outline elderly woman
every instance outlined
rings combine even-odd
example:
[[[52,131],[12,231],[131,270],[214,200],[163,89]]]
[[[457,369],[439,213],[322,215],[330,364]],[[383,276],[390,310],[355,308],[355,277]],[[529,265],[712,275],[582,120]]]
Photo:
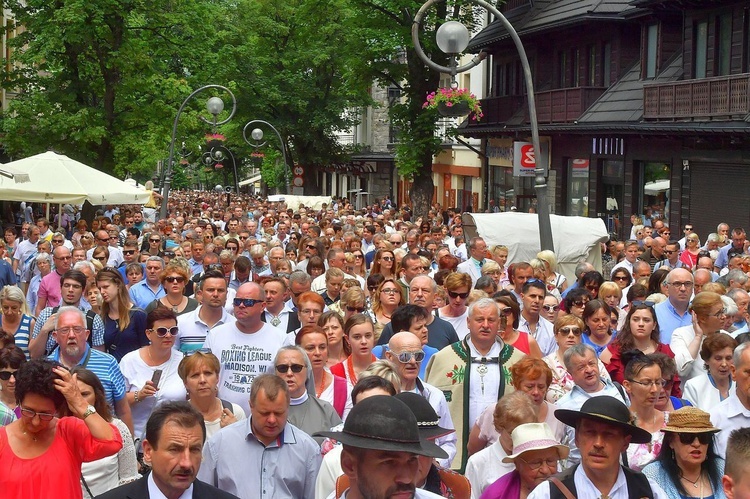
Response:
[[[585,288],[576,287],[571,289],[564,298],[562,302],[564,310],[569,314],[575,315],[577,317],[582,318],[584,309],[587,303],[592,300],[591,293]]]
[[[500,279],[503,274],[503,271],[499,264],[493,260],[487,259],[481,269],[481,275],[490,277],[496,285],[498,289],[502,289],[502,285],[500,283]]]
[[[342,423],[341,419],[331,404],[318,398],[315,392],[313,371],[311,363],[305,351],[297,345],[282,346],[277,353],[274,361],[275,373],[286,382],[289,389],[290,403],[288,411],[288,421],[306,433],[311,436],[317,431],[326,431]],[[325,437],[313,437],[321,445]]]
[[[582,341],[595,349],[597,356],[600,356],[613,339],[613,332],[611,327],[612,313],[608,305],[600,300],[592,300],[585,305],[582,319],[586,325]]]
[[[535,339],[525,332],[518,330],[520,314],[520,308],[517,302],[509,295],[499,297],[494,300],[498,305],[500,317],[498,329],[498,336],[506,343],[518,349],[527,355],[541,359],[543,355]]]
[[[612,380],[622,384],[625,378],[624,373],[625,367],[621,357],[623,353],[635,349],[645,354],[656,352],[662,352],[674,358],[674,355],[669,346],[660,342],[660,335],[655,310],[650,306],[643,303],[632,305],[628,312],[624,326],[615,338],[598,357],[605,364]]]
[[[95,461],[83,463],[81,476],[85,497],[95,497],[121,485],[128,483],[139,478],[135,446],[129,429],[121,420],[113,416],[109,407],[103,386],[97,375],[81,366],[76,366],[70,372],[76,375],[79,391],[88,404],[94,407],[104,420],[116,427],[122,437],[123,447],[118,453]]]
[[[545,423],[551,428],[557,440],[561,441],[565,433],[565,425],[555,418],[554,413],[556,406],[546,400],[547,393],[553,378],[553,373],[545,362],[537,358],[525,357],[511,367],[511,375],[515,389],[527,394],[538,409],[538,413],[536,422]]]
[[[719,332],[726,332],[721,330],[724,321],[725,311],[723,303],[719,294],[708,291],[704,291],[696,295],[689,307],[693,317],[692,325],[677,328],[673,331],[670,346],[675,355],[675,359],[680,377],[685,382],[704,373],[703,367],[698,360],[700,349],[705,338]]]
[[[221,363],[214,354],[198,351],[193,354],[182,359],[179,364],[177,372],[184,385],[190,404],[198,410],[203,416],[206,428],[206,437],[208,438],[226,426],[235,422],[246,418],[244,411],[238,404],[219,399],[217,395]]]
[[[501,462],[515,465],[515,469],[504,475],[487,488],[481,495],[481,499],[525,499],[536,486],[558,472],[559,462],[568,457],[569,447],[561,444],[546,423],[528,423],[517,427],[512,431],[513,453],[503,458]]]
[[[520,392],[514,392],[501,398],[495,406],[491,417],[480,418],[472,430],[467,448],[470,455],[467,462],[465,475],[471,483],[471,499],[478,499],[482,494],[484,490],[502,476],[514,469],[512,464],[502,462],[504,458],[512,453],[513,446],[511,434],[519,425],[536,422],[538,417],[537,407],[533,403],[529,396]]]
[[[17,402],[15,390],[17,382],[18,369],[28,360],[22,350],[14,345],[8,345],[0,350],[0,401],[6,406],[14,412],[17,418],[21,418],[21,410]]]
[[[542,359],[550,368],[552,372],[552,380],[549,386],[546,397],[548,402],[555,403],[573,388],[575,382],[565,366],[563,355],[571,347],[581,343],[584,326],[582,319],[570,314],[560,316],[554,324],[555,339],[558,346],[557,350]],[[605,379],[611,379],[603,363],[599,361],[599,372],[601,377]]]
[[[468,309],[466,302],[472,287],[472,280],[469,274],[455,272],[448,275],[444,281],[444,286],[448,295],[448,303],[443,307],[436,310],[436,315],[444,320],[449,322],[454,327],[460,341],[467,336],[469,332],[467,320],[468,316]]]
[[[737,341],[727,334],[717,333],[706,338],[701,347],[700,354],[701,358],[704,362],[704,368],[706,372],[687,381],[684,387],[684,398],[691,402],[691,404],[705,410],[712,409],[729,396],[733,389],[732,373],[733,359],[733,352],[737,345]]]
[[[184,296],[184,291],[187,283],[191,276],[187,269],[175,262],[170,262],[163,270],[160,277],[161,282],[167,294],[164,296],[155,300],[148,305],[145,310],[147,314],[159,307],[169,308],[178,316],[194,311],[200,305],[196,299]]]
[[[54,496],[75,499],[83,498],[80,480],[82,463],[92,461],[116,454],[123,447],[123,440],[118,430],[104,419],[87,401],[80,392],[76,376],[61,366],[51,361],[38,359],[27,362],[19,369],[15,395],[21,408],[21,418],[0,429],[0,460],[3,464],[3,471],[0,475],[0,488],[4,497],[48,497],[53,490]],[[76,417],[56,417],[65,407]]]
[[[703,497],[717,499],[726,499],[722,484],[725,461],[715,453],[714,434],[721,430],[713,426],[708,413],[693,407],[684,407],[670,414],[669,422],[661,431],[665,434],[662,447],[656,460],[643,469],[644,474],[661,486],[669,499],[681,499],[687,497]]]
[[[41,280],[51,272],[52,268],[52,258],[49,252],[39,252],[34,258],[34,263],[39,272],[31,278],[26,293],[26,301],[29,311],[35,311],[38,301],[38,294],[41,282]]]
[[[178,331],[176,315],[172,310],[164,307],[157,307],[147,315],[145,332],[150,344],[125,355],[120,363],[120,369],[125,379],[128,402],[131,408],[135,438],[140,438],[144,433],[147,420],[155,407],[162,402],[170,400],[185,400],[187,394],[185,388],[178,375],[178,368],[184,354],[173,347]]]
[[[345,379],[329,373],[326,369],[328,362],[328,348],[329,340],[325,331],[320,326],[304,326],[295,337],[295,344],[303,349],[309,358],[313,376],[313,381],[316,397],[330,404],[342,420],[345,420],[352,407],[351,395]]]
[[[31,333],[35,325],[35,320],[29,309],[22,291],[16,286],[7,285],[0,290],[0,305],[2,312],[0,316],[0,329],[10,334],[14,337],[15,345],[22,350],[28,360],[29,356],[28,347]]]

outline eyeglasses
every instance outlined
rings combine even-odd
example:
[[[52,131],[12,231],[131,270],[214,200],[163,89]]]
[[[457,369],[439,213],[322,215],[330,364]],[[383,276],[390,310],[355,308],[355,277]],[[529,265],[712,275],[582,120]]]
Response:
[[[148,330],[155,331],[158,337],[166,337],[168,333],[170,336],[175,336],[178,334],[179,330],[178,326],[173,326],[169,328],[164,327],[152,328]]]
[[[414,352],[405,352],[397,353],[393,352],[399,362],[405,364],[410,362],[413,358],[415,362],[422,362],[425,356],[425,352],[421,350]]]
[[[726,309],[723,309],[713,314],[708,314],[716,318],[721,318],[721,317],[726,315],[727,311]]]
[[[452,291],[448,291],[448,295],[452,298],[456,298],[467,299],[470,293],[471,292],[460,293]]]
[[[99,238],[97,238],[98,241],[103,242],[108,242],[109,240],[109,238],[103,238],[105,239]]]
[[[33,410],[25,408],[21,408],[21,414],[26,417],[32,419],[37,416],[43,421],[50,421],[57,415],[48,413],[37,412]]]
[[[542,308],[548,312],[555,312],[559,310],[559,305],[543,305]]]
[[[9,380],[11,376],[16,377],[17,377],[17,374],[18,370],[14,371],[0,371],[0,380],[7,381]]]
[[[557,470],[558,460],[549,458],[547,459],[540,459],[531,461],[527,461],[519,457],[518,459],[524,462],[532,471],[536,471],[540,469],[544,464],[550,469]]]
[[[700,445],[709,445],[713,437],[712,433],[676,433],[679,437],[680,442],[684,445],[689,445],[693,443],[696,438],[698,438]]]
[[[691,226],[686,226],[684,230],[686,232],[691,232],[693,231],[693,227]]]
[[[222,271],[223,273],[223,268],[221,264],[215,263],[217,264],[210,264],[205,267],[205,272],[212,271]]]
[[[590,300],[583,300],[576,300],[572,302],[573,305],[577,307],[582,307],[586,305],[589,301]]]
[[[61,285],[61,288],[68,289],[66,288],[75,289],[81,289],[82,287],[82,285],[78,283],[74,283],[66,282]]]
[[[59,334],[66,335],[71,333],[72,332],[76,334],[77,335],[84,333],[86,330],[86,328],[78,326],[74,327],[73,326],[69,327],[59,328],[55,331]]]
[[[278,372],[282,374],[286,374],[290,369],[294,373],[300,373],[305,366],[300,364],[294,364],[288,365],[284,364],[282,365],[276,365],[275,368]]]
[[[625,281],[629,280],[629,277],[624,275],[617,275],[612,277],[612,279],[615,281]]]
[[[363,307],[354,307],[348,306],[346,307],[347,311],[352,312],[360,313],[364,312],[365,308]]]
[[[394,295],[401,292],[400,291],[400,290],[392,288],[387,288],[389,289],[381,289],[381,293],[389,294],[390,295]]]
[[[581,336],[582,332],[581,328],[577,327],[563,327],[558,330],[558,333],[562,334],[566,336],[572,334],[575,336]]]
[[[676,250],[665,250],[664,253],[667,254],[671,254],[669,255],[676,253]]]
[[[656,303],[652,301],[634,300],[631,304],[635,307],[641,306],[654,307]]]
[[[629,381],[648,388],[652,386],[659,388],[663,388],[666,384],[665,380],[661,379],[657,380],[650,380],[642,381],[631,379]]]
[[[52,239],[52,243],[56,243],[61,244],[64,242],[62,239]]]
[[[689,288],[693,286],[693,282],[689,281],[684,281],[686,282],[673,282],[669,283],[669,285],[677,289],[684,288]]]
[[[499,308],[499,315],[502,317],[506,317],[510,316],[513,312],[512,308],[508,307],[504,308]]]
[[[233,298],[233,305],[236,307],[244,306],[247,307],[252,307],[259,303],[264,301],[259,299],[239,298]]]
[[[181,283],[185,282],[185,278],[182,276],[168,276],[164,278],[165,281],[171,283]]]

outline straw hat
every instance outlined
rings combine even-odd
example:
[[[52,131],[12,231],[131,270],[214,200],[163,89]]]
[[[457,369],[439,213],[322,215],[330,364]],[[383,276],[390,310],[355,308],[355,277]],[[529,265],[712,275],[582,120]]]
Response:
[[[664,432],[687,433],[716,433],[722,430],[712,425],[709,414],[695,407],[690,406],[686,406],[670,413],[668,423],[661,431]]]
[[[550,427],[545,423],[529,423],[517,426],[513,431],[511,435],[513,443],[513,453],[502,459],[502,463],[511,463],[516,458],[526,452],[545,449],[556,448],[558,451],[559,459],[567,459],[569,452],[569,447],[561,444],[555,437]]]

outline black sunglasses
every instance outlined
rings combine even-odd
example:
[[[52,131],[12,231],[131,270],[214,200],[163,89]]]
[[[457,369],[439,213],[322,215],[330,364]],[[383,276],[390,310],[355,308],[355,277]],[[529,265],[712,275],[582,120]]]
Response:
[[[448,291],[448,295],[452,298],[456,298],[459,297],[462,299],[467,299],[470,293],[471,292],[459,293],[451,291]]]
[[[185,278],[182,276],[168,276],[164,278],[166,282],[175,283],[181,283],[185,282]]]
[[[636,300],[632,301],[632,306],[636,307],[641,306],[654,307],[656,303],[652,301]]]
[[[680,442],[684,445],[689,445],[693,443],[696,437],[701,445],[708,445],[711,441],[714,436],[710,433],[678,433],[679,438]]]
[[[363,307],[355,307],[347,306],[347,311],[352,312],[360,313],[364,312],[365,308]]]
[[[246,307],[252,307],[256,305],[257,303],[261,303],[264,301],[262,300],[257,299],[241,298],[234,298],[233,301],[233,305],[236,307],[243,305]]]
[[[126,255],[131,255],[135,253],[137,251],[133,250],[123,250],[123,254]]]
[[[285,365],[279,365],[275,366],[276,370],[281,374],[285,374],[291,369],[293,373],[300,373],[305,366],[303,365],[297,364],[293,364],[289,365],[283,364]]]
[[[505,308],[501,309],[500,308],[499,315],[502,317],[506,317],[510,316],[513,312],[512,308],[508,307]]]
[[[19,371],[15,370],[17,371],[0,371],[0,380],[7,381],[9,380],[11,376],[16,377],[17,377],[17,372]]]

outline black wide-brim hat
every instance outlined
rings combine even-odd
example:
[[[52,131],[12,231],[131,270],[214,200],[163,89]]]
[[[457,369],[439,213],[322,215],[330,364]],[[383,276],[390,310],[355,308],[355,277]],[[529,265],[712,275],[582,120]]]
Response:
[[[402,392],[394,396],[398,399],[405,403],[413,413],[417,421],[420,436],[425,439],[432,440],[454,433],[455,429],[449,429],[439,426],[439,417],[432,406],[426,398],[414,392]]]
[[[362,449],[404,452],[444,459],[448,457],[447,453],[434,443],[421,437],[415,416],[411,409],[403,402],[392,396],[379,395],[370,397],[356,404],[350,412],[341,432],[327,431],[316,432],[312,436],[322,436],[331,438],[345,445]]]
[[[579,411],[564,409],[559,409],[555,411],[555,417],[562,422],[567,425],[575,428],[578,421],[582,419],[588,419],[603,422],[623,429],[627,434],[631,436],[631,443],[643,444],[651,442],[652,436],[649,432],[632,424],[630,411],[624,403],[614,397],[602,395],[589,398],[582,406]]]

